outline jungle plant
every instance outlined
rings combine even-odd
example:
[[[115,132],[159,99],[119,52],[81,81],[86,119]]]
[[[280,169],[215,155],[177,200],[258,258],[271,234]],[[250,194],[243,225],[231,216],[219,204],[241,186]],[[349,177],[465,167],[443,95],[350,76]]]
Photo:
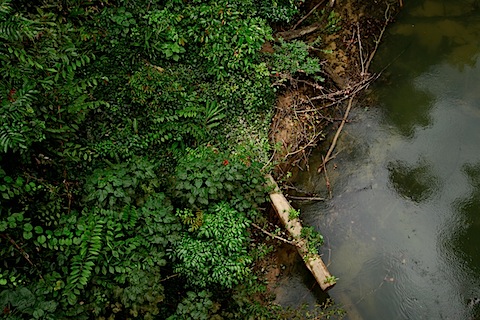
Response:
[[[247,251],[248,234],[247,230],[249,222],[244,213],[239,212],[226,203],[220,203],[211,207],[204,215],[204,222],[195,232],[185,233],[172,254],[176,261],[174,270],[184,276],[190,284],[202,288],[207,288],[213,286],[219,286],[223,288],[231,288],[240,283],[250,274],[250,264],[253,260]]]
[[[130,162],[124,162],[105,169],[96,169],[86,180],[84,188],[86,195],[83,201],[102,208],[122,208],[127,205],[141,205],[148,196],[154,193],[159,186],[159,180],[155,172],[155,166],[144,159],[138,158]]]
[[[169,320],[184,319],[199,320],[203,320],[212,319],[213,314],[218,310],[219,306],[212,301],[212,293],[204,290],[199,292],[188,291],[185,298],[178,304],[175,314],[166,319]]]
[[[321,70],[320,61],[316,58],[309,57],[309,45],[302,41],[296,40],[290,42],[286,42],[282,39],[279,39],[279,45],[275,45],[275,51],[272,57],[272,72],[284,76],[292,76],[302,74],[316,76],[318,81],[323,81],[323,78],[318,74]]]
[[[207,208],[213,204],[223,201],[227,202],[235,209],[242,212],[247,212],[256,207],[256,205],[265,201],[265,193],[263,185],[264,179],[260,169],[260,164],[253,161],[240,155],[234,155],[217,150],[211,147],[200,147],[194,150],[190,149],[187,153],[180,161],[177,167],[173,186],[176,197],[186,206],[195,209],[203,209]]]
[[[188,226],[188,231],[192,232],[196,230],[201,227],[204,221],[203,213],[204,212],[200,210],[196,210],[194,213],[192,209],[177,209],[176,214],[180,219],[184,225]]]
[[[267,159],[267,129],[274,98],[271,71],[288,72],[307,71],[315,74],[301,45],[295,44],[276,62],[261,54],[260,48],[265,41],[272,38],[269,22],[289,21],[296,13],[301,0],[165,1],[161,0],[117,1],[57,1],[0,0],[0,73],[0,231],[0,307],[5,318],[65,319],[114,318],[134,317],[144,319],[174,317],[191,318],[222,314],[208,292],[221,295],[249,279],[252,287],[257,287],[249,275],[252,258],[248,250],[248,225],[257,206],[265,200],[264,180],[259,159]],[[247,299],[238,299],[238,303],[224,314],[224,318],[244,318],[250,309]],[[298,64],[289,60],[303,58]],[[165,278],[173,284],[166,287]]]
[[[300,237],[306,241],[307,243],[308,253],[314,254],[318,254],[318,247],[322,246],[324,241],[323,236],[314,229],[312,225],[307,227],[303,227],[301,231]]]

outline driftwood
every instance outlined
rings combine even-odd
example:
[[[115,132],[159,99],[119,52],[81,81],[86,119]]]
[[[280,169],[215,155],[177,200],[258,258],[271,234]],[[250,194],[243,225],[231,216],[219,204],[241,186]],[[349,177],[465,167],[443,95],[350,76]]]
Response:
[[[321,23],[315,23],[311,25],[297,30],[291,30],[282,32],[278,32],[275,36],[277,40],[281,38],[286,41],[292,40],[306,35],[314,32],[321,27]]]
[[[274,189],[270,194],[270,198],[274,208],[280,218],[286,229],[295,240],[298,245],[297,250],[302,257],[307,267],[311,272],[319,285],[324,291],[331,289],[336,283],[335,278],[330,274],[320,256],[320,255],[309,252],[307,243],[301,236],[302,226],[298,218],[292,219],[289,218],[289,214],[292,209],[290,204],[281,192],[277,184],[271,175],[267,175],[267,177]]]

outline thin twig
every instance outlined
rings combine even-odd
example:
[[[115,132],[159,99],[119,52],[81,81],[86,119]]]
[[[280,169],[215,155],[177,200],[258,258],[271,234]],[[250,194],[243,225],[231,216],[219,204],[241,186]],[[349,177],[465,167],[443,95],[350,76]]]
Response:
[[[288,41],[305,36],[306,35],[314,32],[320,28],[321,27],[320,23],[315,23],[313,24],[308,26],[300,29],[298,30],[291,30],[287,31],[279,32],[275,34],[275,40],[280,43],[280,39],[283,39],[284,41]]]
[[[328,261],[326,267],[327,265],[327,269],[330,265],[331,263],[331,248],[328,248],[328,254],[329,252],[328,257]]]
[[[378,79],[378,75],[373,75],[361,80],[345,89],[340,90],[330,93],[310,98],[309,99],[313,101],[315,100],[326,99],[338,101],[339,98],[335,98],[338,96],[344,95],[344,97],[339,99],[346,99],[350,97],[350,95],[355,94],[368,86],[372,80]]]
[[[326,162],[328,162],[333,151],[335,147],[340,134],[347,120],[350,111],[352,106],[355,95],[351,95],[347,108],[342,121],[335,135],[331,145],[326,155],[323,159],[323,164],[318,168],[317,172],[319,173],[325,168]]]
[[[30,259],[28,253],[23,250],[16,242],[15,240],[11,238],[8,234],[2,234],[1,236],[9,241],[22,255],[29,264],[33,267],[34,267],[38,274],[41,279],[43,280],[42,274],[41,274],[39,269],[37,267]]]
[[[315,6],[302,18],[296,23],[292,29],[293,30],[295,30],[298,25],[299,25],[308,17],[322,4],[326,1],[324,0],[322,0]]]
[[[324,156],[322,156],[323,168],[324,174],[325,176],[326,186],[329,193],[329,199],[332,199],[332,194],[330,181],[328,176],[326,164]]]
[[[179,276],[179,274],[174,274],[172,275],[166,277],[166,278],[159,280],[159,282],[163,282],[175,277]]]
[[[362,46],[360,30],[359,24],[357,21],[357,36],[358,40],[359,52],[360,59],[362,71],[361,72],[361,73],[362,78],[365,73],[364,65],[363,50]]]
[[[385,22],[383,27],[378,38],[375,42],[375,47],[371,54],[370,55],[365,66],[365,69],[367,73],[368,71],[371,63],[378,49],[379,45],[388,25],[391,16],[389,11],[390,7],[390,6],[387,2],[387,6],[385,12]]]
[[[271,156],[267,162],[261,169],[262,172],[272,161],[273,160],[276,153],[276,151],[277,150],[273,149],[273,152]]]
[[[322,133],[321,131],[320,133],[316,134],[314,134],[313,138],[305,145],[299,149],[295,151],[287,153],[284,158],[286,158],[285,159],[298,153],[301,152],[305,151],[307,148],[316,146],[315,142]]]
[[[308,194],[313,194],[309,191],[307,191],[293,186],[285,185],[284,184],[283,188],[288,189],[294,190],[301,193]]]
[[[281,241],[285,243],[289,244],[293,246],[299,247],[301,246],[297,243],[293,241],[288,240],[273,234],[267,231],[256,224],[255,223],[251,223],[251,225],[258,229],[269,236]]]
[[[309,197],[295,196],[287,195],[288,198],[295,200],[313,201],[325,201],[325,198],[319,197]]]

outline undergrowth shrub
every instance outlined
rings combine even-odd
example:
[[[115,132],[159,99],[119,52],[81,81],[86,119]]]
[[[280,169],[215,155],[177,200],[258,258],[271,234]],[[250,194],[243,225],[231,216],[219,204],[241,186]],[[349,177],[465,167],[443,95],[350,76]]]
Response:
[[[84,200],[87,204],[104,208],[122,208],[127,205],[141,205],[147,197],[155,193],[161,183],[155,172],[156,166],[144,159],[137,158],[129,162],[118,163],[104,169],[96,169],[91,175],[86,178],[86,182],[84,188],[85,195]]]
[[[203,290],[198,292],[192,291],[188,291],[186,295],[178,305],[175,314],[171,315],[167,320],[177,320],[181,319],[196,320],[201,320],[216,319],[213,314],[219,309],[219,305],[212,301],[212,293],[208,291]],[[222,317],[218,317],[218,319],[222,319]]]
[[[279,44],[274,46],[275,51],[272,57],[272,61],[273,71],[286,74],[286,75],[291,76],[301,74],[313,76],[317,81],[321,81],[325,80],[318,74],[321,70],[321,65],[318,58],[309,57],[309,47],[304,41],[294,40],[290,42],[286,42],[282,39],[280,39]]]
[[[267,129],[275,97],[272,72],[316,74],[315,61],[308,58],[308,47],[297,42],[281,45],[274,58],[261,54],[260,49],[264,42],[272,39],[270,22],[291,21],[302,1],[290,0],[228,0],[184,1],[180,0],[58,1],[0,0],[0,73],[0,198],[0,308],[7,319],[88,319],[159,318],[202,319],[222,314],[224,318],[243,318],[249,313],[248,298],[228,307],[228,299],[214,299],[249,278],[252,253],[248,251],[248,226],[259,204],[265,201],[264,177],[259,159],[269,159]],[[218,304],[214,300],[225,302],[228,312],[217,311]]]
[[[214,204],[221,201],[226,202],[233,208],[241,212],[247,212],[256,208],[258,204],[265,202],[265,196],[264,177],[261,171],[261,164],[252,160],[248,157],[222,152],[211,147],[200,147],[196,149],[190,149],[180,161],[176,169],[173,185],[176,198],[185,206],[196,209],[205,209]]]
[[[203,213],[203,220],[201,226],[197,229],[184,234],[172,254],[176,260],[174,270],[184,276],[191,285],[203,288],[218,286],[225,288],[231,288],[240,283],[251,273],[250,266],[252,259],[247,251],[248,245],[248,234],[247,229],[250,223],[245,214],[234,209],[226,203],[220,203]]]

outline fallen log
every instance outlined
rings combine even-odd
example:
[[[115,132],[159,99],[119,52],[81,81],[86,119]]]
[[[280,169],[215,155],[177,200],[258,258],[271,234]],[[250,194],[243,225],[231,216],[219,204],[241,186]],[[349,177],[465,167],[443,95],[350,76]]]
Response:
[[[270,198],[275,210],[286,229],[297,243],[298,244],[297,249],[304,261],[306,266],[310,270],[317,282],[324,291],[331,289],[336,283],[336,278],[331,275],[321,258],[319,254],[310,252],[309,251],[307,241],[301,237],[302,226],[298,218],[292,219],[289,216],[292,209],[293,209],[290,204],[281,192],[277,184],[271,175],[267,175],[267,179],[270,180],[273,189],[270,193]]]

